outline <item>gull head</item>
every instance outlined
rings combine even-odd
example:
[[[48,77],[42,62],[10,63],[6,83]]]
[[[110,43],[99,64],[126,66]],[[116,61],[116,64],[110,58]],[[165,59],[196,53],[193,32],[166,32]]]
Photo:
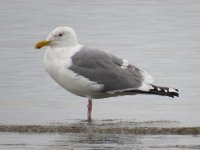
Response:
[[[70,27],[59,27],[57,28],[50,32],[50,33],[46,39],[39,42],[35,45],[35,48],[39,49],[43,47],[48,46],[57,48],[62,47],[66,47],[77,46],[78,44],[78,42],[75,31]]]

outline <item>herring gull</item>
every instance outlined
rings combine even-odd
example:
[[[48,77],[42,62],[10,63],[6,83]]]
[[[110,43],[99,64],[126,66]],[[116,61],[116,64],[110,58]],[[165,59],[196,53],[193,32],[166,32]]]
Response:
[[[44,58],[44,64],[46,69],[49,74],[57,83],[70,92],[79,96],[86,97],[88,100],[88,117],[87,119],[90,123],[92,120],[91,116],[92,108],[92,99],[98,99],[117,96],[127,95],[146,94],[150,94],[173,97],[179,96],[178,89],[172,88],[153,85],[153,80],[152,76],[145,71],[129,63],[126,59],[122,59],[115,56],[106,52],[100,50],[87,47],[79,44],[75,31],[70,27],[58,27],[52,31],[46,39],[39,42],[34,46],[38,49],[47,46],[46,52]]]

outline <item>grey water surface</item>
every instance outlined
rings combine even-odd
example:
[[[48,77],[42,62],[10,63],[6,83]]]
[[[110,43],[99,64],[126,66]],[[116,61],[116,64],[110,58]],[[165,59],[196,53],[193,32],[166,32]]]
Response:
[[[93,118],[98,121],[111,119],[115,120],[141,122],[161,122],[160,126],[167,126],[175,122],[174,126],[189,127],[200,126],[200,32],[200,1],[196,0],[168,0],[164,1],[156,0],[112,0],[108,1],[104,0],[99,1],[87,0],[61,0],[57,1],[51,0],[36,0],[32,1],[22,0],[2,0],[0,4],[0,124],[6,125],[43,124],[66,124],[70,121],[82,120],[86,119],[86,111],[87,99],[73,95],[63,89],[48,76],[43,66],[43,56],[46,49],[38,50],[34,49],[35,43],[46,38],[50,31],[59,26],[70,26],[75,29],[80,43],[89,47],[93,47],[107,51],[119,57],[127,59],[131,63],[149,72],[155,78],[155,84],[164,86],[177,87],[180,91],[180,97],[174,99],[166,97],[147,95],[127,96],[110,98],[98,100],[94,100]],[[86,144],[86,147],[90,147],[91,142],[85,142],[85,137],[81,134],[66,134],[62,135],[42,134],[28,134],[0,133],[1,142],[0,149],[16,149],[17,144],[21,150],[19,143],[23,143],[22,147],[32,143],[31,148],[47,145],[61,145],[60,148],[64,145],[64,149],[72,144],[72,148],[82,148],[73,144]],[[128,145],[126,149],[136,149],[151,148],[157,140],[162,143],[163,138],[166,142],[165,146],[156,143],[155,147],[159,149],[169,149],[166,146],[172,146],[171,149],[192,149],[189,144],[198,146],[196,140],[200,142],[199,136],[178,136],[173,135],[165,136],[158,136],[112,135],[107,136],[113,139],[120,137],[122,142],[112,142],[107,145],[114,149],[123,149],[122,145]],[[107,146],[106,141],[102,140],[103,145],[102,149],[108,149],[103,146]],[[24,142],[20,142],[21,138],[26,140]],[[41,144],[39,138],[45,142]],[[91,135],[95,141],[96,136]],[[14,141],[10,136],[15,136]],[[131,140],[132,146],[128,144]],[[104,133],[102,137],[107,137]],[[68,143],[66,147],[63,143]],[[135,144],[132,140],[136,139]],[[68,140],[71,136],[72,140]],[[172,145],[180,145],[176,147]]]
[[[120,149],[125,150],[160,150],[189,150],[187,149],[198,150],[200,147],[199,142],[200,136],[195,136],[187,135],[183,136],[177,135],[169,135],[165,136],[161,135],[139,135],[113,134],[97,134],[85,133],[75,134],[71,133],[65,134],[22,134],[4,133],[0,135],[0,149],[5,150],[18,150],[25,149],[32,150],[36,149],[51,150],[74,150],[78,149],[83,150],[116,150]],[[1,142],[6,141],[7,142]]]

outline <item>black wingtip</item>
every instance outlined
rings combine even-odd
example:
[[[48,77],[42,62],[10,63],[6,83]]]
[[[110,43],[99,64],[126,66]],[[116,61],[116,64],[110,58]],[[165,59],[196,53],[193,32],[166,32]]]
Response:
[[[170,95],[172,95],[173,98],[178,97],[179,97],[179,93],[173,92],[171,92]]]
[[[169,96],[173,98],[178,97],[179,97],[179,90],[177,89],[173,89],[177,92],[168,92],[166,96]]]
[[[166,96],[173,97],[171,98],[179,97],[179,90],[175,88],[162,87],[153,85],[150,85],[154,88],[149,91],[150,92],[151,92],[158,95]]]

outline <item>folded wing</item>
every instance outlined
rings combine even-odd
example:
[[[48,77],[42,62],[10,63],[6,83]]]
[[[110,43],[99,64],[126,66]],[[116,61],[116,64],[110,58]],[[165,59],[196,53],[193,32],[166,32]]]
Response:
[[[100,50],[92,49],[85,47],[84,46],[81,50],[72,56],[72,65],[68,68],[70,69],[79,75],[89,79],[91,81],[93,81],[104,85],[102,92],[115,91],[120,91],[120,90],[124,91],[134,89],[138,89],[145,83],[151,84],[153,81],[153,79],[149,74],[142,70],[134,66],[129,64],[126,60],[118,58],[112,55]]]

